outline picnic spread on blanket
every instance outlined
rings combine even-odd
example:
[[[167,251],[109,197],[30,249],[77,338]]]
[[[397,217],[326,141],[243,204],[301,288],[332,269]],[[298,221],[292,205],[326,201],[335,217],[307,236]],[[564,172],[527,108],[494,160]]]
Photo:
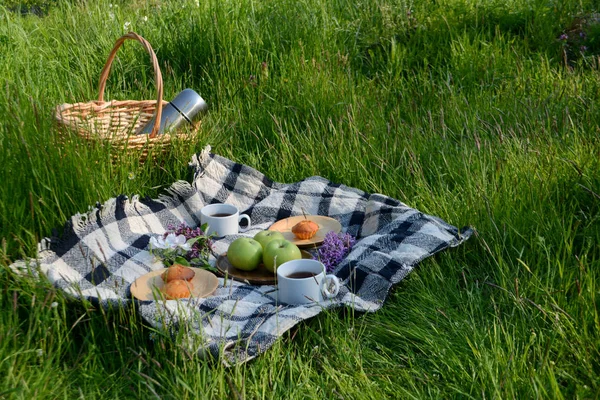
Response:
[[[212,153],[208,145],[203,151],[193,156],[190,165],[194,172],[193,182],[177,181],[162,195],[155,199],[122,196],[110,199],[86,213],[71,216],[61,238],[45,238],[39,243],[37,257],[31,261],[20,260],[12,265],[13,269],[26,269],[39,271],[56,287],[77,298],[85,298],[103,305],[122,305],[134,301],[144,320],[154,328],[174,332],[185,325],[191,350],[203,354],[209,353],[230,364],[245,362],[266,351],[285,332],[300,322],[317,315],[324,309],[345,306],[360,311],[376,311],[382,306],[391,287],[407,276],[420,261],[442,250],[459,245],[473,233],[469,227],[460,230],[437,217],[425,214],[383,194],[372,194],[315,176],[291,184],[275,182],[255,169]],[[297,304],[278,293],[277,277],[271,272],[253,279],[252,271],[237,270],[223,257],[236,239],[252,238],[274,226],[291,240],[301,240],[290,235],[290,227],[308,216],[328,221],[323,232],[314,233],[307,246],[301,246],[301,258],[278,266],[310,260],[323,266],[319,259],[319,246],[323,246],[328,231],[354,239],[349,252],[335,265],[328,265],[321,275],[335,290],[317,292],[308,302]],[[155,280],[167,266],[151,252],[152,245],[174,226],[184,225],[196,229],[202,224],[201,209],[210,204],[230,205],[249,218],[244,230],[244,220],[238,233],[213,237],[207,263],[216,273],[197,267],[199,294],[171,301],[157,296],[139,300],[131,290],[135,281],[145,276]],[[283,228],[277,224],[288,220]]]

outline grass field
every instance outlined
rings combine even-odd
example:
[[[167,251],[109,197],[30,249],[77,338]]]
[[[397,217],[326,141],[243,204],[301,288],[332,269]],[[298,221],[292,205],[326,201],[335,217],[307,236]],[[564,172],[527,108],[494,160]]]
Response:
[[[600,399],[600,17],[594,0],[362,0],[115,1],[56,1],[44,16],[16,13],[0,6],[0,398],[217,398],[321,398],[328,399],[433,398]],[[478,233],[462,246],[429,258],[391,292],[380,312],[359,315],[349,310],[327,311],[292,330],[265,354],[250,363],[229,368],[184,352],[178,340],[155,339],[133,308],[109,311],[71,300],[46,283],[17,277],[5,267],[19,258],[34,256],[38,240],[59,231],[70,216],[120,194],[156,197],[176,179],[192,179],[186,163],[208,143],[216,153],[254,167],[278,182],[292,182],[314,174],[367,191],[386,194],[457,226],[472,226]],[[96,99],[99,73],[113,44],[127,29],[137,32],[151,42],[162,65],[166,101],[188,86],[201,93],[211,107],[195,140],[176,143],[170,152],[142,165],[133,154],[61,139],[53,122],[53,108],[59,104]],[[142,47],[130,42],[118,55],[105,93],[108,99],[155,99],[153,71]]]

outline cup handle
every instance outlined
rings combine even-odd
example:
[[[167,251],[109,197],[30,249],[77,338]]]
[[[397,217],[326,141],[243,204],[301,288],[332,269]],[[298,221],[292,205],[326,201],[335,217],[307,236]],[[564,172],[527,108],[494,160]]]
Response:
[[[251,220],[249,216],[245,214],[240,214],[238,220],[238,224],[243,220],[245,219],[247,223],[247,225],[245,228],[241,228],[240,226],[240,231],[243,232],[247,231],[251,226]]]
[[[340,287],[340,280],[334,275],[330,274],[326,275],[322,282],[322,293],[325,298],[332,298],[338,295]],[[333,286],[333,290],[330,290],[330,286]]]

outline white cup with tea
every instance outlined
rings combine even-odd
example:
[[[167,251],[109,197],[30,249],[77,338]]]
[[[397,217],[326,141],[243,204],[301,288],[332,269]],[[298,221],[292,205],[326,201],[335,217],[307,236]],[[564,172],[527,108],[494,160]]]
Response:
[[[203,207],[200,212],[201,216],[201,225],[208,224],[207,234],[213,234],[218,237],[235,234],[248,230],[251,225],[251,220],[249,216],[245,214],[240,214],[239,210],[236,206],[229,204],[212,204]],[[244,219],[246,222],[246,226],[241,229],[240,224]]]
[[[309,303],[320,302],[335,297],[339,293],[340,285],[339,279],[334,275],[325,273],[325,267],[320,261],[309,259],[299,259],[286,262],[280,265],[277,269],[278,300],[283,303],[294,305],[311,304]]]

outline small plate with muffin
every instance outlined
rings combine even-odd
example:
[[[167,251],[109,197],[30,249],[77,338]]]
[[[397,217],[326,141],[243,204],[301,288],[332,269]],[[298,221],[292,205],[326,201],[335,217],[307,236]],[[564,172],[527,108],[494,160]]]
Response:
[[[299,215],[279,220],[272,225],[267,229],[281,232],[285,238],[301,248],[308,248],[317,246],[323,243],[326,234],[331,231],[339,233],[342,229],[340,222],[333,218],[319,215]]]
[[[145,301],[160,300],[173,300],[191,298],[199,298],[206,297],[213,293],[217,288],[219,283],[217,277],[212,273],[203,269],[174,264],[173,266],[148,273],[135,280],[130,287],[131,293],[137,299]]]

